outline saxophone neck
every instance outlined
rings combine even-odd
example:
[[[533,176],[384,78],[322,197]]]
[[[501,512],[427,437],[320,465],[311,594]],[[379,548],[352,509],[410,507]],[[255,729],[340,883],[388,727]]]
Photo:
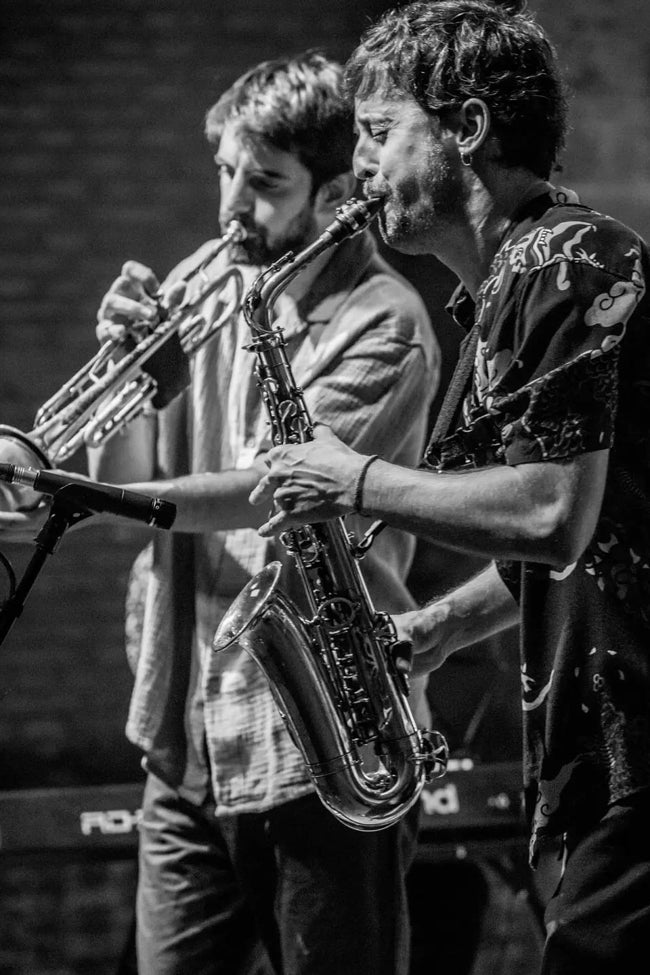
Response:
[[[357,200],[353,198],[337,209],[336,217],[323,231],[318,238],[297,254],[290,251],[260,274],[245,298],[244,311],[247,323],[254,333],[267,330],[269,326],[270,313],[277,298],[288,286],[292,280],[322,254],[331,248],[338,246],[344,240],[363,232],[377,215],[382,205],[382,201],[376,198]]]
[[[295,267],[294,252],[289,252],[258,275],[245,297],[243,308],[245,319],[254,335],[267,331],[270,327],[270,315],[276,300],[289,283],[300,272],[300,267]]]

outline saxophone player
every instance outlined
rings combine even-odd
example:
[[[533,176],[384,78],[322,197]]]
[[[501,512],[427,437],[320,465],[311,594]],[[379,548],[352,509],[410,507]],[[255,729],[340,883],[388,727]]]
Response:
[[[273,448],[269,470],[252,500],[275,498],[278,506],[262,535],[358,510],[490,561],[486,570],[419,611],[398,616],[399,630],[411,639],[419,672],[439,667],[455,650],[519,623],[521,663],[525,788],[532,868],[555,843],[562,848],[562,877],[545,907],[546,938],[540,969],[544,974],[644,972],[650,941],[650,861],[647,824],[650,811],[650,693],[648,592],[650,587],[649,462],[648,245],[636,232],[549,183],[566,128],[566,103],[557,58],[543,30],[517,0],[499,5],[479,0],[451,0],[439,3],[411,3],[388,13],[368,30],[349,63],[358,133],[354,166],[369,195],[383,197],[382,233],[389,244],[407,253],[433,253],[455,272],[461,283],[453,305],[469,333],[456,384],[460,395],[442,405],[453,422],[426,449],[430,470],[406,470],[378,458],[370,462],[321,427],[313,443]]]
[[[340,825],[322,806],[280,717],[265,678],[247,655],[236,649],[216,655],[210,648],[219,620],[244,584],[274,555],[274,545],[257,535],[265,514],[247,500],[265,469],[266,421],[253,375],[254,357],[243,348],[251,339],[242,319],[219,332],[193,359],[191,386],[162,411],[142,416],[88,457],[92,476],[171,500],[178,506],[173,535],[156,535],[134,569],[126,626],[135,679],[126,734],[144,753],[147,776],[140,833],[140,870],[137,900],[137,950],[139,975],[221,975],[239,972],[261,942],[276,975],[408,975],[409,929],[404,876],[415,847],[416,812],[389,829],[364,835]],[[371,236],[366,232],[320,259],[284,294],[276,309],[297,377],[314,417],[331,425],[349,445],[408,465],[417,462],[425,435],[426,411],[438,383],[438,348],[422,301],[378,256]],[[206,132],[218,171],[220,224],[238,220],[247,234],[235,255],[245,275],[314,240],[354,191],[351,113],[343,91],[341,68],[318,53],[258,64],[233,84],[207,113]],[[97,337],[119,339],[132,324],[154,316],[159,281],[148,267],[129,261],[101,303]],[[396,612],[413,607],[404,583],[414,543],[406,534],[386,531],[364,563],[368,585],[376,601]],[[423,681],[413,683],[412,699],[419,724],[427,724]],[[177,270],[164,286],[172,301]],[[397,420],[409,419],[407,436]]]

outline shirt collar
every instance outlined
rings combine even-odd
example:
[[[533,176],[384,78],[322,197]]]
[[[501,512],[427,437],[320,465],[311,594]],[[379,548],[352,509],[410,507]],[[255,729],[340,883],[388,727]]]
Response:
[[[529,190],[519,201],[509,221],[502,238],[501,243],[511,234],[515,227],[538,219],[549,207],[562,203],[579,204],[579,197],[574,191],[560,186],[555,186],[543,180],[533,186]],[[474,324],[475,303],[461,282],[454,290],[446,306],[447,311],[458,325],[467,333]]]
[[[307,293],[298,302],[299,317],[310,324],[329,322],[348,296],[366,274],[369,265],[377,251],[376,244],[369,231],[345,240],[333,250],[331,257]]]

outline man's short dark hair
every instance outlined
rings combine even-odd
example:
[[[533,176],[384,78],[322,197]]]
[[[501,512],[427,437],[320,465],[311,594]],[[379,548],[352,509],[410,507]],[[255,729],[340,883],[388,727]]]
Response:
[[[472,97],[483,99],[490,111],[493,131],[499,141],[504,166],[523,166],[542,178],[548,178],[564,145],[566,125],[566,98],[554,50],[544,32],[519,0],[505,0],[501,4],[478,0],[431,0],[409,4],[384,14],[375,25],[367,29],[346,67],[346,81],[352,94],[362,98],[377,90],[401,92],[412,97],[428,112],[443,118]]]
[[[295,153],[312,175],[314,191],[331,178],[351,169],[353,146],[353,115],[350,101],[346,95],[342,66],[317,52],[309,51],[301,55],[265,61],[248,71],[224,93],[206,115],[205,130],[209,142],[217,146],[226,123],[236,121],[246,132],[262,138],[275,148]]]

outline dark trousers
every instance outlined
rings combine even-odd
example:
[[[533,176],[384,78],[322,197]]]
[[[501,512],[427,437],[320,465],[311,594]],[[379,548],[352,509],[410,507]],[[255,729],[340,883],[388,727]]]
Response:
[[[139,883],[137,901],[138,975],[234,975],[250,969],[256,945],[263,943],[277,975],[408,975],[410,934],[405,877],[415,851],[418,809],[410,811],[396,827],[365,834],[341,825],[313,794],[264,813],[215,818],[210,804],[200,808],[186,802],[151,774],[145,790],[140,840]]]
[[[640,975],[648,971],[650,947],[650,792],[646,791],[611,807],[594,829],[578,840],[568,838],[566,867],[558,888],[548,904],[545,914],[547,938],[542,965],[542,975]]]

